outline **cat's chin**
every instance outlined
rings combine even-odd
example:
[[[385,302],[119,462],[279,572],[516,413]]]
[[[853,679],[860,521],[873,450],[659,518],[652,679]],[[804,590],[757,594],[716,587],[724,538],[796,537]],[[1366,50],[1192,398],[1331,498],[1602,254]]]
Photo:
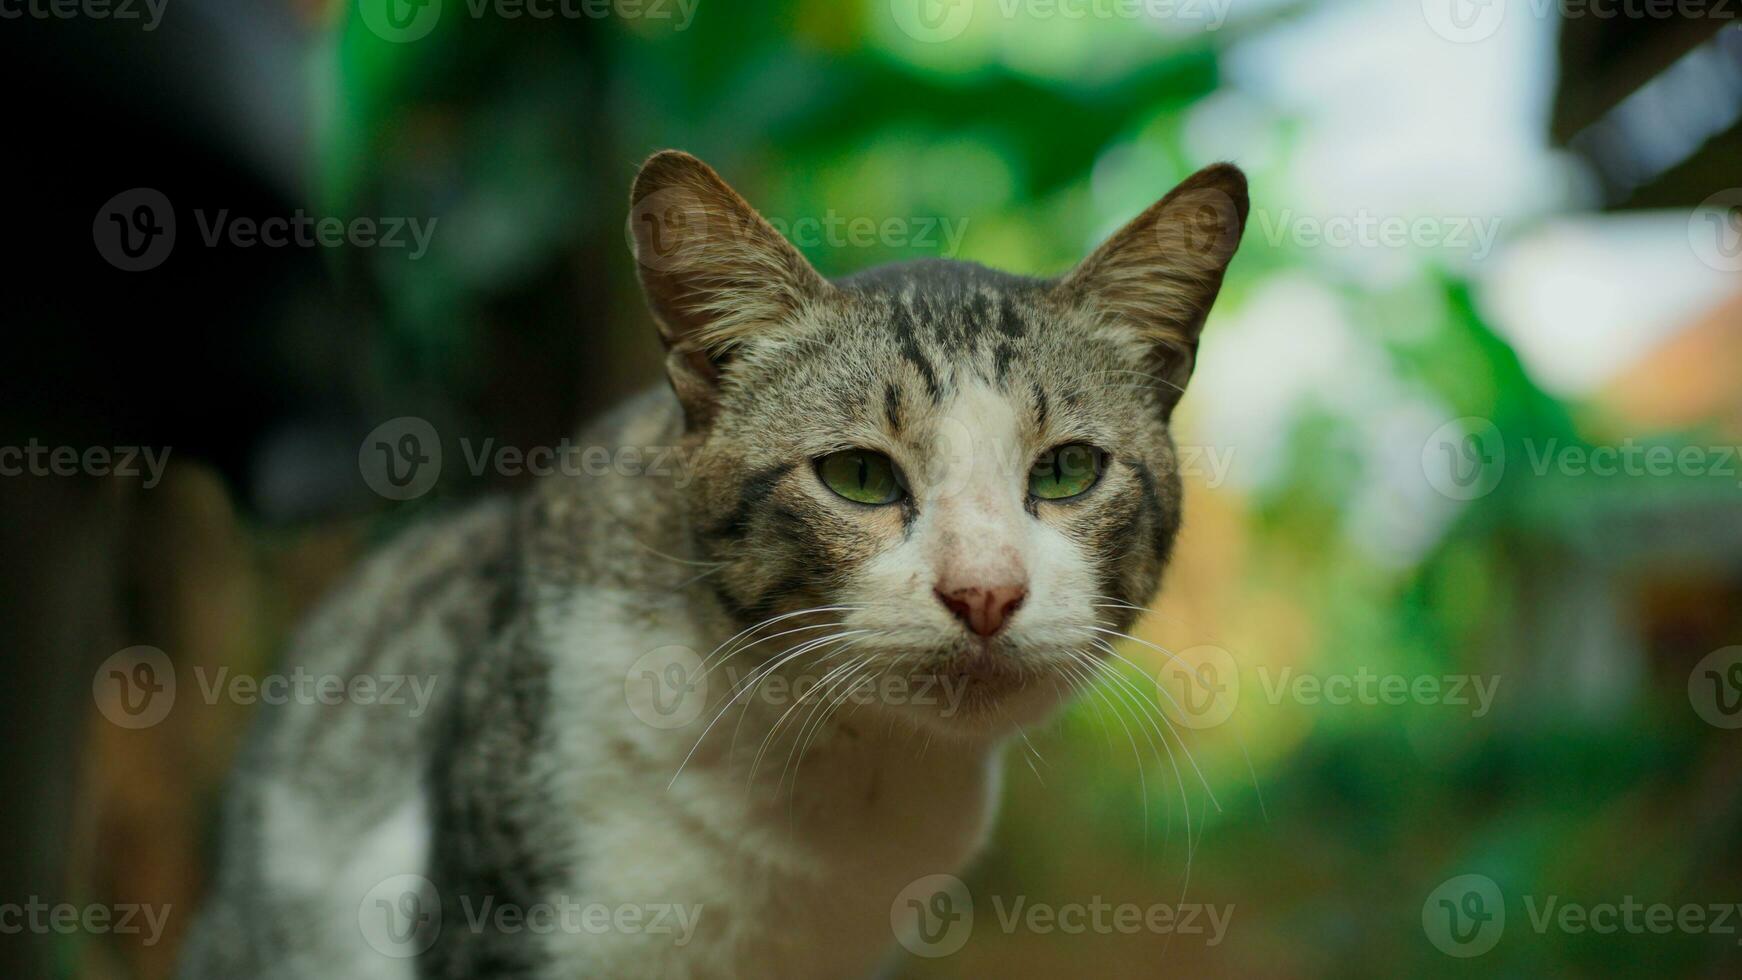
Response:
[[[1032,668],[1019,670],[1006,664],[968,658],[931,670],[916,672],[909,677],[911,690],[935,692],[933,697],[919,697],[885,706],[910,723],[927,732],[965,738],[993,738],[1045,722],[1068,700],[1070,687],[1063,676]]]

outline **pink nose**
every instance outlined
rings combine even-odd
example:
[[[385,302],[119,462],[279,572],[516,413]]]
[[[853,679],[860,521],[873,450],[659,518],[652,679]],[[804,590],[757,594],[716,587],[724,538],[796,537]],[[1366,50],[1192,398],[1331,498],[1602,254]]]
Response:
[[[977,635],[988,638],[1000,631],[1026,598],[1026,587],[1019,584],[989,587],[963,587],[948,589],[937,587],[935,592],[940,602]]]

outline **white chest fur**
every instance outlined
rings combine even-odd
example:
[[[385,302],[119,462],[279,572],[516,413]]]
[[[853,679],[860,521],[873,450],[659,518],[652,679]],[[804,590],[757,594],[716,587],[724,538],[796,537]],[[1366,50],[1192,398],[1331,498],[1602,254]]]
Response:
[[[624,619],[625,597],[593,592],[565,606],[548,635],[562,639],[552,684],[558,735],[549,773],[575,823],[576,852],[566,894],[550,898],[584,909],[569,918],[583,926],[551,930],[545,937],[554,960],[582,976],[867,975],[894,942],[889,909],[900,890],[917,877],[960,870],[986,837],[998,788],[998,747],[994,742],[934,739],[872,709],[847,708],[815,733],[801,754],[792,750],[806,703],[788,715],[798,696],[741,698],[726,708],[735,675],[713,671],[702,703],[682,725],[636,710],[625,680],[649,652],[679,647],[705,656],[715,645],[674,616],[656,625]],[[750,767],[769,732],[783,715],[789,723],[772,739],[753,780]]]

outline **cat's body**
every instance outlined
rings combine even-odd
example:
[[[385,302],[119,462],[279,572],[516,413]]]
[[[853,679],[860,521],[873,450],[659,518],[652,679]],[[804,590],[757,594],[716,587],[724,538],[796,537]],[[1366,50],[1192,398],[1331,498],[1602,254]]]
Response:
[[[315,675],[437,678],[423,712],[381,704],[363,710],[280,706],[241,760],[227,815],[232,847],[194,950],[211,977],[807,976],[863,974],[891,945],[887,906],[914,877],[959,867],[985,834],[997,773],[994,741],[953,752],[934,745],[926,767],[912,765],[925,739],[910,728],[866,724],[820,736],[807,750],[798,805],[775,789],[789,745],[770,755],[752,788],[739,768],[699,753],[667,789],[695,738],[626,718],[624,681],[636,659],[671,644],[706,654],[739,629],[722,616],[709,616],[708,587],[695,566],[659,557],[684,553],[683,525],[667,520],[666,481],[610,474],[555,480],[519,501],[494,500],[414,531],[370,559],[304,630],[291,657]],[[402,874],[430,879],[444,900],[442,930],[427,953],[395,961],[367,943],[358,920],[371,889]],[[472,932],[487,899],[498,909],[600,905],[666,916],[671,931]],[[583,436],[588,445],[674,446],[680,412],[668,390],[642,396]],[[755,749],[786,705],[755,699],[737,733],[740,749]],[[467,839],[464,855],[431,853],[437,832]],[[730,688],[715,683],[712,700],[722,703]],[[407,953],[425,941],[407,936]]]
[[[643,276],[672,353],[672,387],[633,400],[582,435],[584,446],[667,450],[694,464],[656,475],[618,466],[548,478],[522,499],[492,501],[414,531],[371,559],[299,634],[290,661],[311,674],[425,685],[429,703],[288,704],[267,710],[239,764],[226,812],[221,872],[183,963],[189,978],[849,976],[869,973],[892,946],[891,903],[916,878],[959,871],[984,841],[995,804],[1001,745],[1015,725],[1042,719],[1092,663],[1096,629],[1123,628],[1153,590],[1177,528],[1179,490],[1166,423],[1175,392],[1135,378],[1189,374],[1189,354],[1233,243],[1168,283],[1175,295],[1166,339],[1187,364],[1157,365],[1143,339],[1107,329],[1081,308],[1132,317],[1143,301],[1118,268],[1118,237],[1072,277],[1044,283],[957,263],[922,263],[825,285],[760,225],[699,161],[664,153],[645,168],[634,202],[676,189],[692,212],[746,223],[704,257],[642,237]],[[1020,492],[1036,453],[1073,438],[1105,450],[1087,490],[1054,500]],[[853,502],[872,490],[866,460],[886,453],[901,481],[889,504]],[[1206,186],[1245,217],[1244,185],[1225,167]],[[854,458],[858,483],[843,488],[822,461],[853,446]],[[693,264],[742,261],[752,251],[745,284]],[[810,680],[782,697],[755,697],[777,678]],[[857,701],[841,699],[857,683],[894,682]],[[785,319],[803,329],[751,337]],[[674,663],[690,683],[661,688]]]

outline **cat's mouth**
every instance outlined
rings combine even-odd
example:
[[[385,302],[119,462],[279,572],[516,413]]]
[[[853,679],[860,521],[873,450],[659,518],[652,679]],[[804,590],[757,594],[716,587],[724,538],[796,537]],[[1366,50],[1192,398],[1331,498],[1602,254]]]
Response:
[[[1057,685],[1048,685],[1048,672],[996,646],[988,645],[966,650],[915,675],[923,683],[934,687],[938,697],[935,714],[944,722],[970,722],[977,726],[982,719],[988,722],[1002,715],[1015,704],[1028,700],[1037,688],[1052,692]]]

